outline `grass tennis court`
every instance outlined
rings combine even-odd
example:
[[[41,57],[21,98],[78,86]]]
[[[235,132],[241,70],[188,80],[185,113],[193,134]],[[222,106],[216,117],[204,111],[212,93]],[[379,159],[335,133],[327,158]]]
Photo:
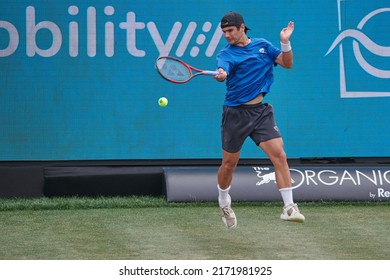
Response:
[[[258,259],[271,260],[306,259],[333,260],[343,259],[352,260],[390,259],[390,202],[323,202],[299,203],[300,209],[306,217],[306,223],[300,224],[280,221],[281,203],[234,203],[233,207],[238,218],[238,227],[232,231],[224,228],[220,219],[217,203],[168,203],[163,198],[145,197],[111,198],[55,198],[25,199],[0,199],[0,259],[6,260],[37,259],[61,260],[68,259],[113,260],[126,259],[149,260],[154,259],[171,260]]]

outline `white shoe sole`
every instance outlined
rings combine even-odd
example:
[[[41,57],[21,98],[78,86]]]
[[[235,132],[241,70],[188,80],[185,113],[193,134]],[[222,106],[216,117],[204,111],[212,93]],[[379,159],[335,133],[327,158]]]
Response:
[[[235,223],[231,226],[229,227],[228,225],[225,217],[222,217],[222,221],[224,224],[228,229],[232,229],[237,227],[237,220],[235,220]]]
[[[293,217],[285,215],[282,214],[280,218],[283,220],[287,221],[298,222],[302,223],[305,222],[305,217],[301,214],[297,215]]]

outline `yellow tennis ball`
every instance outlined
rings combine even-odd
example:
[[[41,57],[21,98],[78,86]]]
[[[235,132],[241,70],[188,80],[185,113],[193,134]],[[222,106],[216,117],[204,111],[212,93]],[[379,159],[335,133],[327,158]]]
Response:
[[[158,102],[159,106],[164,107],[168,105],[168,99],[164,97],[160,97],[162,98],[159,98]]]

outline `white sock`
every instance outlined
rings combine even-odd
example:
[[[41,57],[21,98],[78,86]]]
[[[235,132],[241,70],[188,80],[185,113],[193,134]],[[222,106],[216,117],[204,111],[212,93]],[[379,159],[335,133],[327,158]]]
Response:
[[[286,206],[294,203],[293,200],[293,196],[292,189],[291,187],[289,188],[282,188],[278,190],[282,193],[281,194],[284,204],[284,206]]]
[[[219,205],[220,207],[224,207],[230,204],[231,202],[231,198],[229,194],[229,189],[230,191],[231,186],[225,189],[221,189],[219,185],[217,185],[219,193],[218,199]]]

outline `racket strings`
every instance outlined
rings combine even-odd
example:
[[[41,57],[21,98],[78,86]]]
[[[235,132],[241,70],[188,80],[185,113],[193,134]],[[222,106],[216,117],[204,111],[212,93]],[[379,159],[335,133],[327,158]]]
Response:
[[[157,68],[158,70],[162,75],[168,79],[178,81],[184,81],[188,80],[191,76],[191,72],[190,71],[186,66],[179,62],[175,60],[165,58],[160,60],[157,63]]]

